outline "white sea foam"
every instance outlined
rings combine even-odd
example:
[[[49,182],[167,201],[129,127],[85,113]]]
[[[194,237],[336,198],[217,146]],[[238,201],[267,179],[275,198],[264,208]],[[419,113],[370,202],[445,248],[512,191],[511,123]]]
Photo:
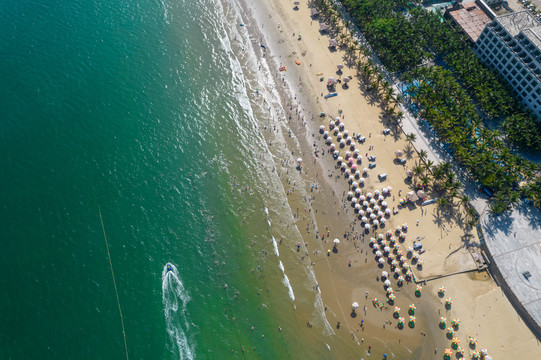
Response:
[[[289,281],[289,279],[285,272],[285,270],[282,261],[279,262],[279,267],[282,271],[284,276],[282,283],[288,288],[288,292],[289,296],[293,302],[295,300],[295,296],[291,285]]]
[[[276,240],[273,235],[272,239],[273,249],[273,250],[276,256],[278,257],[280,256]]]
[[[164,268],[162,274],[162,300],[164,307],[164,314],[166,322],[166,328],[175,353],[177,352],[180,360],[190,360],[194,359],[194,347],[187,336],[190,327],[187,319],[186,306],[190,299],[189,295],[186,291],[180,278],[176,267],[171,264],[172,271],[168,271],[167,264]]]

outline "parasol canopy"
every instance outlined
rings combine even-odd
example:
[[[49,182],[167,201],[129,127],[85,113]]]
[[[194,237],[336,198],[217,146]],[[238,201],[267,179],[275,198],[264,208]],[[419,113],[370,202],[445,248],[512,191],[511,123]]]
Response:
[[[352,305],[352,309],[354,310],[358,308],[359,306],[358,302],[353,302]]]
[[[395,156],[398,157],[399,157],[403,156],[403,152],[400,150],[396,150],[395,152]]]
[[[297,158],[297,162],[300,163],[302,162],[302,159],[301,158]]]
[[[351,79],[349,77],[345,77],[344,79],[343,77],[343,81],[346,83],[348,83]]]
[[[337,67],[339,70],[343,69],[344,67],[344,65],[342,64],[338,64]]]
[[[425,198],[426,198],[426,194],[423,190],[419,190],[417,193],[417,196],[422,199]]]

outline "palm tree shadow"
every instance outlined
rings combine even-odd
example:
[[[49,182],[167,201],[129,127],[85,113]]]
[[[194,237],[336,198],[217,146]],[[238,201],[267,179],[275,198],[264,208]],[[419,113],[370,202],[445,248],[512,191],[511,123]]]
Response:
[[[404,151],[405,156],[408,160],[412,159],[415,152],[411,144],[412,143],[408,143],[405,148]]]

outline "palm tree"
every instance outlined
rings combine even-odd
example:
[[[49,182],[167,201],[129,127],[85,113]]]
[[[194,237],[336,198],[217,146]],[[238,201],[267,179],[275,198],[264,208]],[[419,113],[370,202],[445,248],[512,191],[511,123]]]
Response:
[[[406,139],[410,141],[410,142],[414,142],[416,139],[416,134],[412,133],[410,133],[406,135]]]
[[[427,151],[423,149],[422,148],[419,152],[419,156],[422,161],[424,162],[426,158],[428,155]]]

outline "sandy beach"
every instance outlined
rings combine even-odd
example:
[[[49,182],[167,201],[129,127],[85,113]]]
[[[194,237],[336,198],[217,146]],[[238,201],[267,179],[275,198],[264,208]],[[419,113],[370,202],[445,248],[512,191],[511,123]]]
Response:
[[[421,160],[399,127],[391,125],[381,102],[358,77],[345,51],[328,49],[330,35],[321,33],[318,19],[311,17],[307,1],[302,1],[296,11],[291,1],[273,0],[256,9],[253,14],[265,39],[260,40],[275,58],[276,67],[284,65],[288,70],[279,74],[294,94],[284,100],[294,135],[285,140],[300,149],[291,156],[302,158],[301,184],[292,180],[296,162],[284,162],[278,171],[289,196],[290,206],[295,212],[295,220],[304,240],[303,249],[318,281],[315,292],[321,292],[326,318],[334,330],[332,349],[334,359],[356,352],[362,357],[382,358],[384,353],[390,357],[420,359],[443,358],[444,349],[451,349],[451,341],[446,335],[452,319],[460,319],[460,324],[453,336],[459,339],[465,358],[469,359],[474,350],[486,348],[493,359],[508,359],[518,352],[525,358],[536,358],[541,352],[541,347],[487,272],[478,266],[475,244],[479,242],[477,231],[466,226],[462,208],[442,213],[434,204],[423,206],[415,204],[400,208],[397,201],[414,187],[406,179],[406,170]],[[367,167],[367,156],[376,156],[376,167],[368,171],[364,187],[360,188],[363,194],[391,186],[392,190],[385,200],[394,212],[383,228],[365,233],[346,196],[350,188],[318,130],[322,124],[329,131],[329,121],[338,115],[350,134],[360,134],[367,138],[363,144],[355,143],[363,158],[360,168]],[[369,239],[408,223],[404,242],[399,244],[403,253],[416,242],[422,243],[422,268],[411,265],[416,282],[405,283],[400,287],[390,278],[396,299],[394,305],[375,306],[374,299],[386,301],[381,271],[390,271],[388,262],[380,269],[375,259],[375,251],[369,247]],[[336,85],[336,97],[323,99],[328,92],[326,82],[329,77],[343,78],[352,76],[349,86]],[[405,319],[405,328],[399,329],[393,314],[394,306],[400,307],[400,316]],[[415,303],[415,328],[408,327],[408,306]],[[396,164],[395,150],[405,152],[406,164]],[[445,330],[439,327],[440,316],[447,319]],[[475,347],[468,345],[470,335],[478,340]],[[452,298],[453,302],[450,308],[443,306],[446,298]],[[416,285],[422,286],[422,296],[415,296]],[[352,302],[359,302],[359,308],[352,313]],[[388,174],[384,181],[378,180],[378,174]],[[342,71],[337,73],[337,64],[346,65]],[[333,241],[336,237],[340,242],[333,251]],[[442,285],[446,289],[444,295],[437,293]],[[391,133],[385,135],[382,131],[388,127]],[[345,149],[340,149],[340,156],[345,157]],[[427,198],[434,197],[429,188]],[[297,244],[280,244],[294,248]],[[339,144],[333,135],[333,144]]]

